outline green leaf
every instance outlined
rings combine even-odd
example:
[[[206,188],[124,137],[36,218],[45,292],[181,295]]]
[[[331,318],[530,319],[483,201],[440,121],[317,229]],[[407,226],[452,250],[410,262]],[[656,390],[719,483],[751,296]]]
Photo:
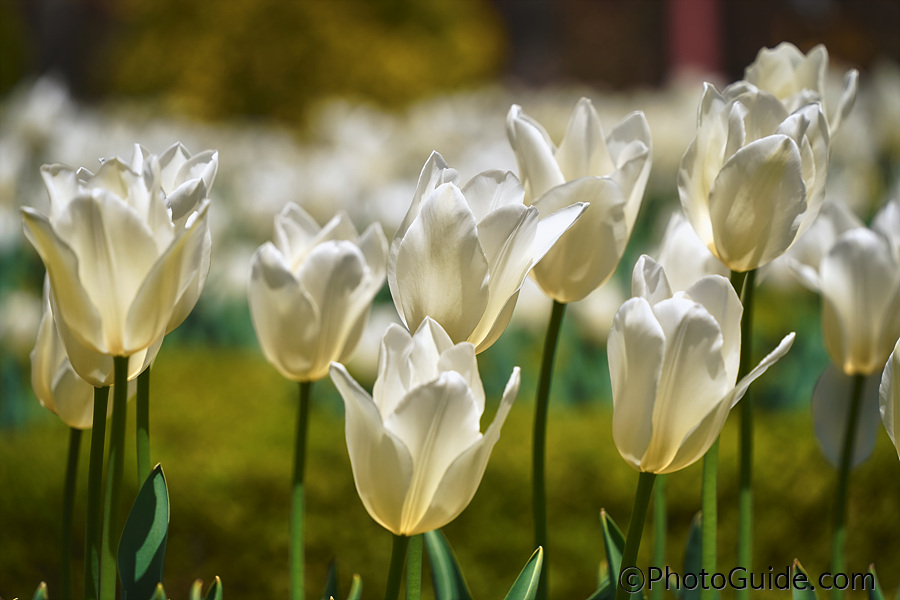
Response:
[[[603,535],[608,567],[608,579],[612,582],[617,580],[625,544],[625,539],[621,531],[606,511],[601,509],[600,517],[602,526]]]
[[[885,600],[885,596],[876,572],[874,564],[869,565],[868,573],[872,575],[874,583],[873,588],[868,591],[869,600]],[[898,590],[898,598],[900,598],[900,590]]]
[[[216,576],[214,582],[210,586],[208,590],[206,595],[205,600],[223,600],[223,588],[220,577]]]
[[[48,591],[47,586],[45,582],[41,582],[37,588],[33,596],[33,600],[48,600]]]
[[[322,594],[322,600],[328,600],[331,598],[339,598],[338,588],[336,561],[333,558],[329,565],[326,577],[326,582],[324,590]]]
[[[541,567],[543,559],[543,549],[539,547],[533,554],[517,578],[510,590],[506,596],[506,600],[533,600],[537,592],[539,582],[541,573]]]
[[[161,465],[158,464],[141,487],[124,527],[118,550],[118,564],[122,587],[122,600],[144,600],[160,592],[156,585],[163,580],[164,557],[168,533],[169,517],[169,502],[167,488]]]
[[[348,593],[347,600],[360,600],[362,592],[362,584],[360,576],[354,573],[350,589]]]
[[[432,578],[436,600],[472,600],[471,594],[460,569],[456,558],[444,534],[439,529],[424,534],[425,543],[431,568]]]
[[[683,571],[683,575],[700,573],[702,567],[701,562],[701,534],[702,516],[699,511],[693,518],[684,555]],[[700,587],[696,585],[694,589],[682,588],[680,596],[681,600],[697,600],[700,596]]]
[[[808,574],[796,558],[793,563],[792,572],[792,596],[793,600],[817,600],[817,596],[815,593],[811,579]],[[797,579],[800,574],[803,575],[808,583],[808,586],[803,589],[796,587]]]
[[[587,600],[614,600],[616,590],[611,580],[607,577],[600,584],[598,588]]]
[[[197,579],[192,584],[189,596],[189,600],[202,600],[202,580]]]
[[[158,583],[155,587],[152,596],[149,597],[149,600],[167,600],[166,595],[162,583]],[[123,597],[124,600],[124,594]]]

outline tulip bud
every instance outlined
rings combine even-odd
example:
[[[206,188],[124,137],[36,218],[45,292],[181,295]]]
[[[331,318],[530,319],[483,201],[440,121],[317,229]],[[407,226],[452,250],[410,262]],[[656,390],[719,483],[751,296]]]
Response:
[[[374,520],[396,535],[411,536],[443,527],[457,517],[469,503],[477,490],[491,452],[517,393],[519,385],[519,368],[515,368],[507,384],[495,419],[483,435],[480,431],[480,420],[486,403],[472,343],[455,344],[436,321],[426,317],[413,336],[399,325],[391,325],[384,336],[379,361],[379,374],[371,397],[337,362],[331,366],[331,376],[346,406],[346,438],[357,490],[364,505]]]

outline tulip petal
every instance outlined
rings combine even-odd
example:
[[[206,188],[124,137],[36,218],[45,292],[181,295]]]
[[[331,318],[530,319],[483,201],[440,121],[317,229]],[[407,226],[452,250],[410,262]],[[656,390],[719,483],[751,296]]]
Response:
[[[885,239],[864,227],[844,232],[820,264],[820,277],[822,292],[822,332],[826,349],[833,362],[841,367],[847,375],[859,373],[867,375],[881,369],[895,342],[900,335],[900,270]]]
[[[858,86],[858,70],[852,69],[845,73],[842,92],[836,108],[829,116],[829,126],[831,132],[837,132],[842,126],[854,104],[856,98]]]
[[[517,160],[525,192],[525,203],[530,204],[552,188],[562,184],[566,181],[554,156],[556,150],[543,127],[523,112],[519,106],[513,104],[507,116],[507,132]]]
[[[879,389],[879,409],[883,424],[889,437],[894,444],[900,457],[900,417],[900,338],[886,364],[883,372]]]
[[[766,264],[786,251],[794,241],[798,227],[798,218],[807,208],[805,199],[806,189],[803,181],[799,151],[795,142],[787,136],[773,135],[744,146],[724,164],[710,192],[709,207],[715,245],[719,258],[734,271],[746,271]]]
[[[398,406],[395,412],[384,417],[384,428],[403,441],[413,459],[413,474],[403,506],[401,533],[408,536],[425,514],[444,475],[452,462],[467,449],[483,437],[480,432],[480,414],[476,409],[476,402],[463,377],[456,372],[443,372],[437,379],[411,390]]]
[[[427,315],[440,322],[453,341],[465,341],[479,323],[489,300],[488,275],[488,264],[480,244],[474,218],[459,189],[454,184],[442,184],[423,205],[420,213],[403,236],[397,249],[396,260],[389,263],[388,277],[392,295],[401,317],[409,329],[416,329]]]
[[[478,371],[475,348],[471,343],[460,343],[442,352],[437,362],[439,372],[447,372],[452,371],[461,375],[465,380],[474,398],[476,409],[479,414],[483,413],[485,405],[485,395],[480,375]]]
[[[479,225],[491,213],[503,207],[516,205],[521,206],[523,202],[524,190],[519,180],[512,173],[496,170],[481,172],[472,178],[461,190],[468,203],[476,221]]]
[[[411,484],[413,473],[413,459],[404,443],[384,427],[381,416],[372,399],[347,372],[341,364],[333,363],[330,370],[331,378],[342,397],[345,405],[346,440],[357,491],[366,509],[375,521],[396,535],[403,535],[402,522],[404,502]]]
[[[616,167],[606,143],[599,118],[590,100],[583,97],[578,102],[571,115],[564,138],[555,154],[555,159],[565,180],[569,181],[583,177],[608,175],[614,171]]]
[[[438,322],[427,316],[419,326],[412,338],[412,345],[408,355],[409,371],[410,375],[407,385],[407,391],[438,378],[440,372],[438,365],[440,356],[454,346],[451,339]]]
[[[65,165],[59,164],[42,165],[40,172],[50,198],[51,218],[55,218],[65,210],[70,200],[77,196],[81,190],[81,182],[75,170]]]
[[[838,469],[841,463],[850,414],[852,391],[854,384],[854,378],[843,373],[838,366],[828,365],[816,384],[811,401],[811,408],[816,437],[828,461]],[[879,400],[878,386],[879,376],[875,374],[866,377],[863,388],[851,461],[851,467],[856,467],[869,457],[874,448],[879,418],[878,404]]]
[[[608,340],[608,357],[614,406],[613,419],[613,438],[622,457],[634,468],[640,469],[641,461],[653,434],[651,420],[647,417],[653,413],[657,398],[657,387],[663,364],[666,342],[664,331],[655,317],[649,303],[643,298],[631,298],[622,305],[615,316]]]
[[[728,280],[718,275],[710,275],[699,280],[686,291],[685,295],[692,300],[702,305],[716,320],[721,330],[723,339],[722,352],[729,381],[736,381],[738,373],[741,341],[741,320],[743,312],[743,306],[736,292]]]
[[[672,291],[665,271],[662,266],[647,255],[641,255],[635,265],[632,276],[632,296],[644,298],[651,306],[672,297]]]
[[[379,355],[378,374],[373,387],[374,402],[382,415],[391,414],[410,388],[412,376],[410,356],[414,346],[413,336],[402,326],[392,323],[388,327],[382,339]],[[430,319],[426,319],[422,326],[426,326]]]
[[[457,517],[471,501],[477,491],[492,450],[499,438],[501,430],[518,392],[520,380],[520,369],[516,367],[507,383],[495,418],[483,436],[454,460],[448,467],[435,492],[427,511],[411,530],[410,535],[427,532],[442,527]]]
[[[446,183],[456,183],[458,179],[458,173],[449,167],[439,152],[433,151],[427,160],[420,174],[412,202],[403,220],[396,230],[391,244],[389,260],[391,264],[395,264],[400,242],[413,222],[418,218],[423,205],[434,193],[439,186]],[[390,271],[388,275],[391,289],[395,289],[391,279]]]

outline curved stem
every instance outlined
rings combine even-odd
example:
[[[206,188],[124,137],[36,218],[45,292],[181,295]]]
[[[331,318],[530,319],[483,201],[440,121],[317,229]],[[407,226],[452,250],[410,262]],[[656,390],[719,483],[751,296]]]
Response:
[[[844,546],[846,534],[847,493],[853,453],[865,379],[864,375],[858,374],[854,376],[850,406],[842,451],[838,482],[835,498],[835,506],[833,518],[833,537],[831,569],[833,573],[845,573]],[[835,587],[833,598],[841,598],[844,594]]]
[[[423,534],[419,534],[411,537],[408,547],[406,585],[406,600],[419,600],[421,595],[422,561]]]
[[[653,484],[657,476],[653,473],[641,472],[639,478],[632,513],[630,519],[620,570],[617,576],[615,600],[627,600],[631,594],[625,588],[620,585],[622,576],[632,571],[636,566],[638,552],[642,536],[644,524],[652,493]],[[636,592],[636,597],[642,597],[641,592]]]
[[[119,517],[121,501],[121,487],[124,471],[124,452],[127,415],[127,395],[128,390],[127,375],[128,357],[116,356],[114,360],[114,386],[113,411],[107,464],[106,487],[104,502],[103,547],[102,551],[104,566],[100,573],[100,600],[115,600],[117,575],[117,553],[118,540],[121,533],[119,526]]]
[[[753,431],[753,405],[748,391],[740,402],[739,481],[739,525],[737,565],[750,572],[752,559],[753,523],[752,505]],[[742,292],[735,287],[741,298],[743,306],[741,325],[741,342],[738,381],[751,371],[753,311],[756,270],[752,270],[744,274]],[[744,600],[749,597],[749,591],[745,589],[737,590],[737,599]],[[735,273],[732,271],[732,283],[735,284]]]
[[[547,417],[554,358],[566,304],[554,301],[545,339],[537,393],[533,434],[533,468],[532,472],[533,494],[533,512],[535,547],[543,547],[544,557],[536,600],[543,600],[547,599],[549,562],[547,558],[548,547],[545,468]]]
[[[149,408],[150,386],[150,366],[138,375],[137,382],[136,405],[136,447],[138,484],[139,488],[150,474],[151,469],[150,460]]]
[[[654,549],[652,565],[664,571],[667,540],[667,498],[666,489],[667,475],[658,475],[653,495],[654,519]],[[651,589],[651,600],[662,600],[665,586],[661,585]]]
[[[703,466],[701,500],[701,512],[702,516],[701,527],[701,572],[716,573],[717,551],[717,477],[719,440],[717,439],[706,453],[703,460]],[[711,599],[715,597],[715,591],[711,588],[707,589],[701,588],[700,599]]]
[[[101,541],[103,508],[102,489],[103,460],[108,401],[109,387],[94,388],[93,414],[89,466],[87,508],[85,534],[84,591],[84,600],[98,600],[100,591]]]
[[[61,538],[61,597],[65,599],[72,599],[72,575],[71,571],[72,535],[72,526],[79,456],[82,434],[82,430],[70,427],[66,474],[65,480]]]
[[[299,385],[299,402],[296,432],[292,495],[290,562],[291,596],[292,600],[302,600],[304,596],[304,511],[305,505],[304,490],[305,459],[309,409],[312,381],[301,381]]]
[[[406,561],[407,548],[410,540],[410,537],[393,534],[392,552],[387,583],[384,598],[384,600],[398,600],[399,596],[404,565]]]

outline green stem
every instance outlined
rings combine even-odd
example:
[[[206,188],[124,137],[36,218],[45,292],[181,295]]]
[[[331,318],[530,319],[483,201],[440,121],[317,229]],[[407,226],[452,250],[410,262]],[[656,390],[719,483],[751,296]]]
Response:
[[[635,498],[622,558],[621,567],[617,579],[615,600],[627,600],[632,594],[621,585],[622,577],[632,572],[637,564],[637,557],[647,513],[652,494],[653,485],[657,474],[642,471],[639,476],[638,486],[635,494]],[[636,591],[634,597],[642,597],[641,591]]]
[[[291,594],[292,600],[302,600],[304,596],[304,511],[305,507],[304,490],[305,459],[307,439],[309,407],[312,385],[312,381],[301,381],[299,385],[299,404],[296,431],[292,499],[290,562]]]
[[[384,600],[398,600],[400,591],[403,568],[406,561],[406,555],[410,537],[393,534],[392,552],[387,583],[384,598]]]
[[[423,535],[419,534],[410,538],[408,549],[406,583],[406,600],[419,600],[421,595],[422,563],[422,557]]]
[[[865,375],[856,374],[853,379],[853,383],[850,408],[842,450],[838,484],[835,497],[835,506],[833,518],[833,540],[831,569],[833,573],[845,573],[844,546],[846,534],[846,522],[848,485],[850,472],[852,468],[852,460],[865,380]],[[833,597],[837,599],[842,597],[843,593],[835,587]]]
[[[547,421],[550,389],[552,377],[554,358],[566,304],[554,301],[545,339],[537,393],[533,434],[533,470],[532,474],[533,492],[533,514],[535,547],[543,547],[544,557],[536,600],[547,600],[549,562],[548,558],[548,536],[547,529],[545,468],[546,450]]]
[[[749,573],[751,569],[753,533],[753,506],[752,483],[753,455],[753,404],[748,390],[740,403],[739,457],[739,525],[737,565]],[[743,307],[741,326],[741,340],[738,381],[751,371],[753,311],[756,270],[751,270],[744,276],[741,296]],[[741,589],[736,591],[738,600],[746,600],[749,596],[749,590]],[[732,271],[732,282],[735,283],[736,274]]]
[[[667,502],[666,491],[667,475],[658,475],[656,483],[653,502],[654,510],[654,549],[652,565],[664,571],[667,540]],[[662,600],[665,585],[658,585],[651,590],[651,600]]]
[[[150,388],[150,366],[138,375],[137,382],[136,407],[136,448],[138,484],[140,487],[150,474],[151,469],[150,460],[149,408]]]
[[[717,439],[706,453],[703,460],[701,511],[702,515],[701,526],[701,567],[704,572],[712,574],[716,572],[717,552],[717,477],[719,440]],[[701,589],[700,598],[704,600],[714,598],[714,589],[710,587],[706,589]]]
[[[101,543],[103,505],[102,490],[103,463],[109,387],[94,388],[93,414],[89,466],[87,507],[85,533],[84,590],[84,600],[98,600],[100,587]]]
[[[76,488],[78,464],[82,434],[82,430],[70,427],[66,474],[65,479],[61,540],[61,597],[65,599],[72,599],[72,576],[71,569],[72,537],[72,526]]]
[[[128,388],[127,377],[128,357],[116,356],[114,360],[114,386],[113,411],[107,462],[106,489],[104,501],[103,544],[102,552],[105,568],[101,569],[100,590],[100,600],[115,600],[117,575],[117,552],[118,540],[121,533],[119,525],[119,516],[121,504],[121,487],[124,471],[124,453],[127,416],[127,404]]]

